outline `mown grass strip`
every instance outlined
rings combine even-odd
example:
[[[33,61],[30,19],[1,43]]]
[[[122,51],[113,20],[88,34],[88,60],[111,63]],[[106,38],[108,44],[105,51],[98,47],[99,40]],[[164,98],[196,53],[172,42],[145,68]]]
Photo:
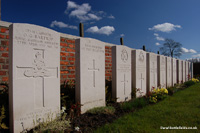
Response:
[[[99,133],[106,132],[114,133],[119,132],[135,132],[182,132],[200,132],[200,83],[199,83],[190,87],[185,89],[186,90],[179,91],[172,96],[167,97],[166,99],[154,105],[149,105],[135,112],[126,115],[118,119],[112,123],[99,128],[95,131]],[[161,130],[160,128],[161,126],[166,127],[170,126],[173,127],[180,127],[178,126],[185,127],[197,127],[197,130],[180,130],[182,129],[175,130],[177,129],[169,130]]]

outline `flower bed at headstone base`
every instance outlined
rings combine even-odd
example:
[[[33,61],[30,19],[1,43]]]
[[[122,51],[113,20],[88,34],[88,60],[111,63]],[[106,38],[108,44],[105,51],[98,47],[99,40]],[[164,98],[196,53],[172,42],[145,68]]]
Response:
[[[137,110],[142,108],[149,104],[153,105],[155,103],[150,102],[150,96],[147,95],[136,99],[133,99],[127,102],[116,103],[109,99],[107,103],[107,106],[111,106],[115,110],[114,113],[110,113],[109,111],[105,111],[101,113],[100,112],[96,113],[87,112],[84,114],[80,115],[80,112],[78,112],[72,111],[68,109],[68,114],[66,118],[68,120],[70,120],[71,125],[72,126],[64,131],[67,132],[93,132],[93,130],[106,124],[107,123],[111,123],[118,118],[128,113],[133,112],[137,109]],[[175,91],[182,90],[186,87],[185,84],[179,84],[172,88],[171,86],[170,91],[177,92]],[[72,89],[73,88],[74,90],[73,82],[71,82],[67,84],[68,88]],[[77,108],[77,111],[80,106],[76,103],[77,104],[72,104],[74,108],[73,109]],[[189,82],[193,81],[194,83],[199,82],[198,80],[194,79],[191,80],[187,82]],[[6,108],[6,121],[8,121],[8,111]],[[33,132],[33,130],[31,130],[27,132]],[[6,131],[1,129],[0,129],[0,131]],[[7,101],[9,100],[7,99],[3,99]],[[110,86],[106,87],[109,88],[110,88]],[[110,83],[106,84],[109,85]],[[62,86],[61,87],[63,90]],[[158,91],[157,89],[156,92]]]

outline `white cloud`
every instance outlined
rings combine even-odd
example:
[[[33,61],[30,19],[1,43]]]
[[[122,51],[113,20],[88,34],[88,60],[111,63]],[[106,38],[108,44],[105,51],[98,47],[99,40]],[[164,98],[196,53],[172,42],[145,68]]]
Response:
[[[97,16],[97,15],[89,13],[88,16],[92,19],[96,20],[100,20],[102,18]]]
[[[151,28],[149,28],[149,30],[158,31],[164,32],[168,33],[174,30],[176,30],[176,28],[181,28],[181,26],[180,25],[176,25],[169,23],[162,23],[164,24],[159,24],[155,25]]]
[[[65,23],[54,20],[55,21],[52,21],[51,25],[49,26],[53,28],[54,27],[65,28],[76,29],[77,31],[78,27],[76,26],[74,26],[66,24]]]
[[[116,31],[115,30],[113,26],[105,26],[100,28],[100,29],[96,26],[92,26],[94,27],[91,27],[85,31],[87,32],[101,34],[109,35],[113,33],[112,32]]]
[[[108,18],[113,19],[114,19],[116,18],[112,15],[111,15],[109,16],[108,17]]]
[[[159,46],[161,44],[157,42],[156,45]]]
[[[72,8],[77,8],[78,6],[75,2],[71,1],[68,1],[67,4],[67,10],[74,9]]]
[[[200,58],[200,54],[198,54],[196,55],[191,56],[194,58]]]
[[[187,49],[183,47],[181,48],[183,53],[191,53],[193,54],[197,53],[195,50],[191,49]]]
[[[120,34],[120,37],[124,37],[125,35],[124,34]]]
[[[159,34],[155,33],[154,34],[155,38],[156,36],[156,40],[160,41],[164,41],[166,39],[164,38],[159,36]]]
[[[75,18],[81,21],[81,22],[92,21],[98,21],[105,17],[107,17],[111,19],[112,19],[116,18],[112,15],[108,16],[106,12],[102,11],[93,11],[91,5],[88,3],[84,3],[80,5],[74,2],[69,0],[67,3],[67,7],[65,11],[65,14],[68,14],[70,18],[71,17]]]
[[[96,15],[98,14],[90,13],[91,11],[91,5],[90,7],[89,3],[84,3],[81,5],[79,5],[72,1],[68,1],[67,4],[67,9],[65,11],[66,14],[70,13],[69,14],[70,17],[74,17],[78,19],[82,22],[93,20],[99,21],[97,20],[103,19],[99,16]],[[71,9],[71,13],[70,11]]]
[[[154,32],[154,36],[159,36],[159,34],[155,33]]]

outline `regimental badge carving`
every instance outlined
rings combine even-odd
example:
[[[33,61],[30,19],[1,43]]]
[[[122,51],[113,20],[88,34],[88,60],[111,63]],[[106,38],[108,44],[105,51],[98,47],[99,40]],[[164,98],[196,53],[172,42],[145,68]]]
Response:
[[[124,48],[121,52],[121,59],[124,63],[125,62],[128,60],[128,53]]]
[[[38,51],[35,55],[35,58],[33,63],[33,67],[32,68],[34,69],[26,70],[24,73],[24,75],[27,77],[47,77],[51,76],[51,75],[50,71],[47,70],[45,64],[44,59],[41,53],[39,52]]]
[[[144,61],[144,55],[142,51],[141,51],[139,55],[139,61],[142,62]]]

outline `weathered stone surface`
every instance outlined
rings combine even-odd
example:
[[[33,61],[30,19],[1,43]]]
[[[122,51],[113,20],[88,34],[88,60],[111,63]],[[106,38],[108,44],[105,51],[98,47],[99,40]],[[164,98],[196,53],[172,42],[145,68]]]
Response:
[[[188,64],[189,66],[188,61],[185,61],[186,65],[185,69],[186,68],[185,72],[186,70],[186,81],[190,80],[189,79],[189,75]]]
[[[177,60],[177,83],[179,83],[179,84],[183,82],[182,77],[182,60]]]
[[[78,102],[84,106],[81,106],[81,113],[83,113],[92,108],[96,107],[105,106],[105,45],[104,43],[94,39],[84,38],[80,38],[82,39],[77,39],[75,43],[76,43],[76,72],[76,102]]]
[[[165,65],[167,66],[166,69],[167,69],[166,72],[167,73],[166,76],[167,87],[171,87],[172,85],[172,64],[171,57],[166,57],[167,64]]]
[[[140,91],[137,91],[136,93],[136,97],[140,97],[141,96],[146,95],[146,76],[147,78],[146,71],[146,52],[142,50],[133,50],[132,53],[132,81],[133,79],[132,83],[133,88],[135,88]]]
[[[172,59],[172,85],[174,86],[177,82],[177,59],[173,58]]]
[[[185,61],[182,61],[182,77],[183,75],[182,79],[183,83],[185,82],[186,78],[186,65]]]
[[[158,77],[157,68],[157,54],[151,53],[147,53],[147,92],[153,90],[155,88],[157,88],[157,75]]]
[[[166,88],[166,57],[162,55],[158,55],[158,86],[164,88]]]
[[[125,46],[113,46],[112,49],[112,94],[113,98],[117,99],[117,102],[121,102],[132,99],[131,98],[131,62],[131,49]]]
[[[55,118],[60,109],[60,34],[52,30],[42,27],[34,25],[26,24],[17,24],[17,23],[10,26],[10,38],[9,59],[10,57],[9,65],[10,87],[9,91],[10,117],[10,126],[11,132],[19,133],[26,129],[30,129],[34,127],[34,121],[37,125],[39,121],[40,122],[47,120],[49,115],[53,119]]]

